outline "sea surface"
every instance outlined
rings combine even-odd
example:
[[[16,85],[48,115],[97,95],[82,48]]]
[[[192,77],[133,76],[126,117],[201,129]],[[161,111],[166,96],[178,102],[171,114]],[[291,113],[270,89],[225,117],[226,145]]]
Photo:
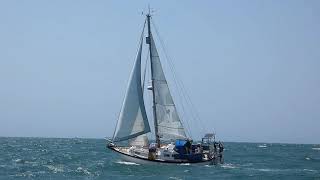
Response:
[[[99,139],[59,138],[12,138],[0,137],[0,179],[113,179],[170,179],[174,180],[183,179],[268,179],[320,179],[320,145],[286,144],[242,143],[225,143],[225,163],[221,165],[192,165],[188,164],[180,165],[156,165],[148,166],[124,161],[116,154],[105,148],[106,141]]]

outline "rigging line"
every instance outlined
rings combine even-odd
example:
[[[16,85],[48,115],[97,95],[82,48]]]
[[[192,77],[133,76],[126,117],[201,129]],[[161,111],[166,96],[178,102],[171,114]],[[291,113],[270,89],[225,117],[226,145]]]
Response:
[[[180,85],[181,90],[185,92],[186,93],[182,93],[185,98],[187,103],[189,103],[190,107],[195,111],[191,111],[191,113],[194,119],[196,119],[200,121],[200,123],[204,125],[204,124],[199,116],[193,103],[182,81],[180,80],[179,82],[179,77],[176,71],[175,70],[174,64],[170,57],[169,56],[165,48],[164,47],[164,43],[161,38],[156,25],[153,20],[153,26],[154,26],[156,31],[158,35],[164,52],[168,61],[170,66],[173,66],[169,68],[171,68],[173,72],[174,78],[176,78],[178,83],[177,82],[178,86]],[[207,132],[207,127],[205,126],[206,127],[201,126],[202,131],[203,129],[204,128]]]
[[[152,21],[152,25],[153,25],[156,31],[157,36],[161,44],[161,45],[166,57],[166,59],[172,72],[173,78],[174,81],[178,89],[183,89],[180,86],[176,77],[175,71],[171,64],[170,65],[171,61],[170,63],[168,55],[166,52],[166,49],[164,48],[164,44],[160,36],[160,33],[159,33],[157,28],[154,22],[155,21]],[[181,106],[183,114],[187,115],[184,104],[182,101],[183,97],[180,95],[184,93],[177,93],[181,102]],[[185,116],[186,120],[187,121],[183,121],[187,126],[188,133],[191,137],[192,136],[192,132],[189,124],[187,116]]]
[[[147,20],[146,18],[145,21],[144,20],[142,31],[140,36],[137,50],[136,55],[138,55],[141,43],[143,43],[143,38],[145,27]],[[115,129],[113,134],[112,138],[113,140],[116,132],[116,129],[118,125],[120,116],[121,110],[123,106],[123,103],[122,106],[118,113],[118,119],[116,125],[114,129]],[[122,102],[124,102],[125,97],[124,95]],[[129,82],[129,80],[127,80],[127,85]]]

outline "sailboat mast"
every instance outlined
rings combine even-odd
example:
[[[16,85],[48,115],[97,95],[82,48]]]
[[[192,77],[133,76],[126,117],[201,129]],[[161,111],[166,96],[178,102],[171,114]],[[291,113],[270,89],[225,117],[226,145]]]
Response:
[[[159,149],[160,145],[160,139],[158,133],[158,123],[156,113],[156,104],[154,88],[154,75],[152,63],[153,63],[152,49],[151,36],[151,31],[150,22],[151,16],[150,11],[147,15],[148,29],[148,35],[147,42],[149,45],[149,50],[151,70],[151,77],[152,87],[153,105],[153,115],[154,119],[155,135],[157,146]]]

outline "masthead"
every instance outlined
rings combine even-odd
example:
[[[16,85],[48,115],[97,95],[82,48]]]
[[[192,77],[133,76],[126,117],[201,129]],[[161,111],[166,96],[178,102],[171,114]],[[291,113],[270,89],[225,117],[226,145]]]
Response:
[[[155,11],[151,8],[150,9],[150,5],[148,5],[148,8],[147,13],[142,12],[142,15],[147,14],[145,15],[151,17]]]

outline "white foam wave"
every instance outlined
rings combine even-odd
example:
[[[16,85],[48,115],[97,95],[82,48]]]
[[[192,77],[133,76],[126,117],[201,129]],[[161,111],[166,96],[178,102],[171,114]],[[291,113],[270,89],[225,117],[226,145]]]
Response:
[[[265,172],[289,172],[296,171],[294,172],[298,171],[302,171],[302,169],[278,169],[262,168],[258,169],[254,168],[248,168],[248,170],[251,170]],[[303,169],[303,171],[316,172],[317,172],[317,170],[307,169]]]
[[[182,163],[178,165],[185,166],[189,166],[191,164],[189,163]]]
[[[19,173],[12,176],[19,177],[26,177],[31,178],[29,177],[34,177],[34,174],[30,171],[25,171],[27,172]]]
[[[317,170],[309,169],[303,169],[303,171],[316,172],[317,172]]]
[[[263,168],[259,169],[253,169],[256,170],[264,172],[280,172],[291,171],[295,169],[272,169],[266,168]]]
[[[266,169],[262,168],[264,169],[256,169],[259,171],[266,172],[277,171],[274,169]]]
[[[49,165],[45,165],[46,168],[47,166],[47,168],[55,173],[62,172],[64,172],[63,166],[57,166]]]
[[[21,159],[15,159],[14,162],[19,163],[25,163],[25,160]]]
[[[263,145],[258,145],[259,148],[267,148],[267,145],[265,144],[261,144]]]
[[[76,172],[82,173],[86,175],[90,175],[92,173],[90,172],[86,169],[81,167],[78,167],[76,170]]]
[[[245,164],[241,165],[245,167],[253,166],[253,163],[247,163]]]
[[[232,169],[236,168],[233,164],[229,163],[231,164],[222,164],[221,167],[228,169]]]
[[[133,162],[120,161],[115,162],[119,164],[130,165],[141,165]]]
[[[181,178],[175,177],[169,177],[169,179],[179,180],[183,180]]]
[[[312,150],[320,150],[320,146],[319,148],[312,148]]]

